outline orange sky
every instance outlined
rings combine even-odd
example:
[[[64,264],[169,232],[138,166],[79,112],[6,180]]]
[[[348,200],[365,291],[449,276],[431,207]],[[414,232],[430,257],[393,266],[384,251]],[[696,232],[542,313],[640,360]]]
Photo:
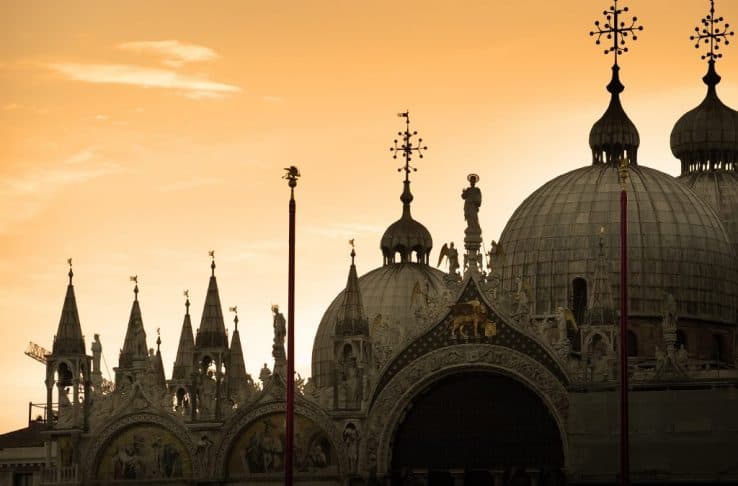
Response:
[[[297,252],[297,370],[309,376],[312,340],[322,313],[346,281],[350,237],[356,239],[360,275],[382,264],[378,238],[400,214],[401,175],[388,149],[403,123],[394,115],[405,108],[430,149],[413,176],[413,215],[428,227],[435,239],[434,262],[444,241],[462,241],[464,224],[460,192],[470,171],[480,174],[484,200],[480,215],[486,241],[497,239],[511,213],[528,194],[554,176],[589,163],[588,131],[606,107],[610,62],[587,34],[608,3],[600,0],[424,2],[256,2],[142,1],[3,2],[0,8],[0,126],[0,282],[0,314],[4,320],[0,358],[0,432],[25,425],[28,402],[45,400],[43,366],[22,355],[29,339],[50,349],[62,305],[66,282],[66,257],[74,257],[76,298],[88,347],[95,332],[100,334],[108,367],[116,367],[132,299],[129,275],[139,274],[143,319],[152,347],[157,326],[161,328],[164,361],[170,374],[184,311],[182,290],[191,289],[193,324],[198,324],[209,274],[208,250],[215,249],[223,308],[238,305],[247,370],[256,377],[263,362],[271,362],[271,303],[286,305],[287,188],[281,168],[293,163],[299,166]],[[624,105],[641,133],[640,163],[677,175],[678,164],[669,151],[669,133],[678,116],[700,103],[705,91],[701,78],[707,68],[687,37],[707,11],[708,0],[632,0],[626,3],[647,28],[621,61]],[[728,47],[717,68],[724,78],[718,92],[727,104],[738,107],[738,52]],[[738,1],[721,0],[717,10],[731,23],[738,24]]]

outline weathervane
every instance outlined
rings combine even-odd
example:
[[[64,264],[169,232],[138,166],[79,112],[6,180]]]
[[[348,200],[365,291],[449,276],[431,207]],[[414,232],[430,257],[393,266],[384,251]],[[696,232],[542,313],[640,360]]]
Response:
[[[594,21],[597,31],[590,31],[589,36],[597,36],[595,44],[600,45],[603,36],[612,41],[612,45],[603,51],[605,55],[614,53],[614,64],[618,66],[618,56],[628,52],[628,47],[625,46],[626,40],[630,34],[634,41],[637,40],[636,32],[643,30],[643,26],[637,25],[637,17],[632,17],[630,25],[626,25],[626,22],[620,20],[620,16],[629,11],[628,7],[618,8],[618,0],[613,0],[613,4],[608,10],[602,11],[606,19],[604,26],[598,21]]]
[[[69,266],[69,270],[68,274],[69,278],[69,283],[71,286],[72,282],[73,275],[72,262],[72,258],[68,258],[67,261],[67,262]]]
[[[394,139],[394,147],[389,148],[393,155],[393,159],[397,158],[398,152],[402,152],[405,160],[405,164],[404,167],[398,168],[398,172],[405,171],[405,181],[409,182],[409,173],[417,171],[417,168],[411,166],[410,163],[413,152],[417,152],[420,159],[424,157],[422,151],[427,150],[428,146],[422,146],[422,138],[418,138],[418,145],[413,146],[411,139],[412,137],[417,135],[417,131],[411,132],[409,127],[410,123],[409,116],[409,110],[398,114],[398,117],[403,117],[406,121],[406,128],[404,132],[398,132],[398,135],[402,137],[402,145],[398,145],[398,140]]]
[[[139,292],[138,285],[138,276],[136,275],[132,275],[134,276],[130,276],[129,279],[130,281],[134,282],[135,286],[134,287],[135,300],[137,300],[138,292]]]
[[[702,60],[708,59],[713,62],[722,57],[722,53],[715,52],[720,49],[721,44],[730,45],[728,37],[736,35],[734,31],[728,31],[730,24],[724,22],[724,17],[715,17],[715,11],[714,0],[710,0],[710,12],[705,18],[701,19],[702,27],[695,27],[696,35],[690,36],[690,40],[695,41],[695,48],[699,49],[700,43],[709,44],[709,51],[700,56]],[[721,22],[725,26],[720,27]]]

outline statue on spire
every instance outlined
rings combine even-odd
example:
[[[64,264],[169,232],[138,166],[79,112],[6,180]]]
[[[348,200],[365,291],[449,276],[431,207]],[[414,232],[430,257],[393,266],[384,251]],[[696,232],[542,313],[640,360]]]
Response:
[[[466,177],[470,185],[462,190],[461,196],[464,201],[464,217],[467,223],[464,241],[466,252],[464,259],[464,268],[465,272],[470,270],[476,272],[482,272],[482,266],[481,255],[479,252],[482,242],[482,230],[479,223],[478,214],[482,199],[481,191],[476,185],[480,178],[477,174],[470,174]]]

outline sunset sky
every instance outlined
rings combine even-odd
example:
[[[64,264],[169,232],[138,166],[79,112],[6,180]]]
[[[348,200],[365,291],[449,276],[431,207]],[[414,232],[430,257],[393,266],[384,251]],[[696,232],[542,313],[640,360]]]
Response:
[[[45,401],[44,366],[22,355],[30,340],[50,349],[64,299],[68,257],[73,257],[77,302],[88,349],[94,333],[100,334],[107,367],[116,367],[133,296],[129,275],[138,274],[143,318],[150,347],[161,327],[162,351],[168,377],[175,357],[184,310],[183,289],[190,289],[194,327],[198,326],[210,272],[208,250],[214,250],[223,309],[237,305],[247,370],[256,378],[264,362],[271,364],[271,303],[286,306],[288,189],[282,167],[296,164],[302,173],[297,189],[296,369],[309,376],[312,341],[322,313],[345,284],[350,258],[348,240],[355,237],[360,275],[382,264],[379,240],[385,228],[401,215],[402,176],[388,149],[403,123],[395,114],[406,109],[429,149],[412,176],[413,216],[427,226],[434,238],[433,264],[444,241],[462,243],[464,223],[460,193],[469,172],[479,173],[484,200],[479,214],[486,244],[499,237],[507,219],[528,194],[554,176],[590,163],[588,132],[607,106],[611,58],[587,35],[610,2],[602,0],[295,2],[218,1],[0,1],[0,89],[0,315],[3,321],[0,348],[0,433],[25,425],[28,401]],[[703,100],[706,65],[688,38],[710,7],[708,0],[632,0],[625,2],[646,28],[620,61],[624,106],[641,133],[640,163],[677,175],[680,166],[669,150],[669,134],[677,118]],[[718,64],[721,99],[738,108],[738,50],[731,44]],[[738,25],[738,0],[719,0],[717,8],[730,24]]]

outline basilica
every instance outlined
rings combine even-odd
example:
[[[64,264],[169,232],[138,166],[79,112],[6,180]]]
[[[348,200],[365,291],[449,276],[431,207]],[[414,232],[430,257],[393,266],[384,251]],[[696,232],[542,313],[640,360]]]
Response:
[[[675,121],[670,144],[679,178],[650,168],[638,157],[639,133],[621,103],[619,15],[626,15],[614,2],[612,22],[597,31],[614,36],[615,61],[607,88],[609,104],[588,135],[592,162],[547,182],[521,202],[497,240],[483,240],[483,182],[473,173],[459,203],[466,225],[462,245],[450,243],[434,254],[432,234],[412,216],[411,159],[423,150],[410,127],[410,113],[403,113],[404,132],[395,154],[405,160],[398,220],[390,224],[379,242],[383,265],[359,276],[354,249],[347,257],[347,282],[327,306],[314,338],[311,377],[296,381],[294,457],[296,483],[308,485],[397,485],[616,484],[619,480],[619,350],[625,342],[629,388],[630,481],[637,483],[738,483],[738,114],[720,99],[715,8],[707,19],[706,96],[698,106]],[[136,283],[126,332],[112,382],[102,378],[100,339],[86,343],[77,309],[71,264],[60,321],[46,365],[44,416],[33,425],[42,456],[22,477],[0,457],[0,484],[89,485],[118,484],[283,484],[286,402],[285,316],[274,306],[272,363],[250,376],[245,368],[237,317],[230,337],[226,331],[213,255],[202,313],[195,316],[186,300],[174,367],[166,369],[144,326]],[[621,226],[620,195],[627,193],[627,334],[621,336]],[[448,271],[440,271],[436,259],[446,261]],[[2,448],[15,445],[2,437]]]

